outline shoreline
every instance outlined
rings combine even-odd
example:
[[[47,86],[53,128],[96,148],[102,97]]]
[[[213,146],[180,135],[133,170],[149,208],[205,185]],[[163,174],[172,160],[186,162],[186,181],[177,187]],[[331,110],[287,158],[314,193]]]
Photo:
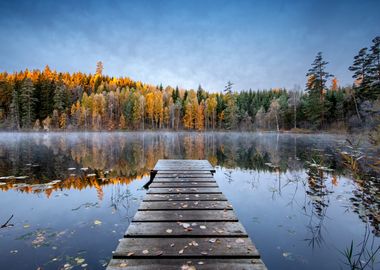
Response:
[[[358,136],[366,136],[368,135],[366,131],[358,133],[348,133],[347,131],[327,130],[320,131],[304,130],[297,131],[291,130],[285,130],[277,132],[278,131],[268,130],[242,131],[238,130],[206,130],[202,131],[192,130],[177,130],[164,129],[160,130],[100,130],[55,130],[47,131],[25,130],[0,130],[0,134],[67,134],[90,133],[128,133],[132,134],[145,133],[157,134],[160,133],[169,133],[176,134],[174,133],[204,134],[208,134],[212,133],[219,134],[237,133],[248,134],[275,134],[282,135],[280,134],[299,135],[335,135],[344,136],[342,135],[351,136],[353,135]]]

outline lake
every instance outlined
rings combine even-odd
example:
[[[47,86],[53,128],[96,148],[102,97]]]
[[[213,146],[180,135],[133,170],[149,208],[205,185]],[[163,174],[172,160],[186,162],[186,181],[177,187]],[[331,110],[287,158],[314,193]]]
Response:
[[[263,260],[269,269],[349,269],[344,252],[353,244],[354,260],[360,258],[364,264],[370,254],[375,253],[380,245],[380,176],[375,174],[360,174],[351,169],[340,153],[344,151],[360,151],[375,159],[376,153],[365,145],[355,150],[346,144],[344,136],[332,135],[304,135],[265,133],[161,133],[149,132],[121,133],[0,133],[0,226],[13,216],[6,227],[0,229],[0,264],[2,269],[104,269],[118,243],[129,224],[146,192],[142,187],[148,181],[149,173],[158,159],[208,159],[216,168],[215,177],[221,189],[233,205],[237,215],[260,252]],[[375,263],[367,263],[368,269],[379,269],[379,251]]]

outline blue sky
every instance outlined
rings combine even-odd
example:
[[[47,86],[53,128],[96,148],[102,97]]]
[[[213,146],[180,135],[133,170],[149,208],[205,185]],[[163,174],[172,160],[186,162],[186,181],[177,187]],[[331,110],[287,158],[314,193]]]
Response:
[[[113,76],[126,76],[149,83],[195,88],[200,84],[209,91],[221,91],[228,80],[235,82],[235,90],[280,87],[292,88],[297,83],[303,88],[306,80],[305,75],[317,52],[322,51],[326,60],[330,62],[327,70],[336,75],[342,85],[351,84],[352,80],[348,68],[359,49],[370,45],[372,39],[380,33],[380,1],[360,0],[325,1],[321,0],[279,1],[195,0],[158,1],[7,1],[1,0],[0,5],[0,71],[14,72],[24,69],[43,69],[46,64],[59,71],[94,73],[97,60],[104,61],[104,73]]]

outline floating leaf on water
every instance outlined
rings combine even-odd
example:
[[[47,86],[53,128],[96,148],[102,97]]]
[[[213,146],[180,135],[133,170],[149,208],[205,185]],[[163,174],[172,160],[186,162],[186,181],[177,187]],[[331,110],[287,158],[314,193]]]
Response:
[[[85,259],[80,257],[76,257],[75,260],[77,264],[83,264],[85,261]]]
[[[283,257],[288,257],[292,255],[292,253],[288,252],[283,252],[282,256],[283,254]]]
[[[96,225],[100,225],[103,223],[99,220],[95,220],[94,223]]]
[[[82,264],[81,267],[84,268],[88,266],[88,264]]]
[[[55,180],[54,180],[49,183],[50,184],[56,184],[62,182],[62,180],[57,180],[59,179]]]
[[[70,171],[75,170],[77,169],[72,167],[67,169]]]
[[[30,177],[26,176],[19,176],[14,178],[17,180],[24,180]]]
[[[6,180],[10,179],[10,176],[2,176],[4,177],[0,177],[0,180]]]
[[[25,228],[29,228],[31,226],[28,224],[24,224],[23,227]]]
[[[88,167],[84,167],[80,169],[83,171],[87,171],[88,169]]]
[[[87,174],[87,177],[95,177],[97,175],[95,174]]]
[[[18,253],[18,250],[11,250],[10,252],[11,254],[15,254]]]

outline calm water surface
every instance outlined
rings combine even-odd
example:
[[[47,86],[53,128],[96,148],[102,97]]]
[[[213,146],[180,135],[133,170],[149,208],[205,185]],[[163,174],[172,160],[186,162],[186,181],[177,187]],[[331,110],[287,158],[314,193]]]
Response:
[[[373,253],[380,244],[380,204],[379,177],[375,175],[358,175],[349,170],[342,160],[339,152],[348,149],[344,137],[328,135],[307,135],[239,133],[81,133],[19,134],[3,133],[0,138],[0,225],[4,223],[13,215],[7,227],[0,229],[0,265],[2,269],[104,269],[118,243],[146,192],[141,188],[148,179],[148,173],[158,159],[208,159],[216,168],[215,177],[222,190],[231,202],[238,216],[256,245],[269,269],[349,269],[342,253],[352,242],[355,255],[365,250]],[[379,265],[369,263],[368,269],[378,269]],[[377,155],[366,149],[360,149],[369,155]]]

